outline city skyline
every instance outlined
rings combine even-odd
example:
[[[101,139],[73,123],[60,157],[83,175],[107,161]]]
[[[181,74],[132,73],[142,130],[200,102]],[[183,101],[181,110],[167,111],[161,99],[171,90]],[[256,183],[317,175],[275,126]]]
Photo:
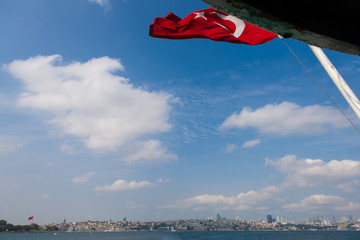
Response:
[[[233,218],[228,218],[218,213],[214,216],[210,216],[203,218],[177,218],[173,219],[151,220],[141,221],[137,219],[128,219],[126,216],[124,217],[119,216],[115,218],[101,219],[83,219],[78,221],[74,221],[71,219],[64,218],[62,221],[57,222],[53,222],[43,223],[43,225],[56,224],[61,224],[73,222],[85,222],[89,221],[94,222],[155,222],[178,221],[200,220],[221,221],[247,221],[251,222],[253,221],[257,222],[272,223],[284,223],[295,222],[300,223],[323,222],[327,223],[346,222],[360,222],[360,217],[351,215],[343,216],[337,216],[329,214],[326,216],[309,216],[299,220],[289,219],[285,216],[273,216],[269,214],[262,216],[258,216],[250,219],[237,216]],[[29,224],[36,223],[36,216],[29,216],[27,223]],[[1,220],[6,220],[5,218]]]
[[[324,231],[344,231],[348,230],[352,231],[356,231],[360,230],[360,219],[356,219],[351,216],[341,218],[340,220],[330,219],[319,217],[300,222],[292,221],[288,221],[278,216],[273,219],[271,215],[267,215],[265,220],[250,220],[242,219],[238,216],[234,219],[226,219],[217,214],[216,219],[209,218],[207,219],[197,219],[157,221],[148,221],[144,222],[136,221],[129,221],[125,218],[121,221],[109,219],[104,221],[94,220],[89,220],[77,222],[72,222],[65,219],[60,223],[52,223],[40,225],[33,223],[29,225],[13,225],[5,220],[0,220],[0,232],[22,232],[27,231],[34,232],[38,231],[55,232],[122,232],[153,231],[169,231],[173,232],[180,231],[300,231],[315,231],[319,230]]]
[[[266,216],[261,216],[256,219],[248,219],[237,216],[233,219],[222,216],[218,213],[215,217],[211,216],[201,219],[172,219],[153,221],[141,221],[134,219],[130,220],[125,217],[121,218],[114,219],[110,218],[105,220],[105,219],[100,220],[90,219],[78,221],[72,221],[66,218],[59,222],[44,223],[40,226],[46,230],[46,226],[58,226],[60,231],[65,231],[60,227],[70,224],[97,223],[105,223],[109,224],[114,223],[129,223],[129,224],[133,223],[137,224],[140,223],[144,223],[148,224],[153,223],[159,223],[188,222],[197,221],[204,222],[202,221],[211,222],[236,222],[253,223],[256,225],[259,223],[268,224],[264,226],[269,226],[270,223],[275,227],[280,224],[284,224],[285,225],[289,224],[302,225],[300,224],[314,225],[319,224],[325,226],[329,226],[339,224],[349,224],[348,227],[352,227],[353,223],[359,225],[360,219],[351,215],[339,217],[334,216],[330,217],[317,216],[309,217],[300,221],[296,221],[289,219],[285,216],[273,216],[270,214],[264,215]],[[37,224],[33,215],[28,218],[29,221],[27,225]],[[7,224],[13,224],[8,222],[4,219],[0,219],[3,222],[7,222]]]
[[[132,220],[202,219],[219,214],[230,219],[240,216],[247,219],[255,219],[259,216],[285,216],[296,221],[313,216],[360,216],[360,183],[359,134],[333,105],[298,62],[280,39],[254,46],[211,41],[206,39],[170,40],[149,37],[149,26],[156,17],[164,17],[169,11],[182,18],[195,11],[210,7],[202,1],[164,1],[153,3],[142,0],[117,1],[113,0],[76,0],[48,1],[2,0],[0,4],[0,24],[3,36],[0,40],[0,85],[0,164],[0,218],[15,224],[27,224],[28,218],[33,215],[37,223],[61,222],[64,218],[79,221],[86,219],[117,219],[117,215]],[[359,128],[360,123],[306,44],[290,39],[286,41],[328,93]],[[356,95],[360,96],[358,76],[360,71],[359,56],[324,50]]]

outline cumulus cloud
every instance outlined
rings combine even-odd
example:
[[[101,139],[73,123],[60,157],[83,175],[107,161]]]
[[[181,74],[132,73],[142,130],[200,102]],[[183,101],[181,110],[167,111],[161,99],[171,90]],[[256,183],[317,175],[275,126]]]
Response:
[[[93,171],[89,172],[80,176],[74,177],[71,181],[71,182],[76,183],[84,183],[90,180],[91,178],[95,173],[96,172]]]
[[[134,86],[125,78],[115,74],[115,72],[125,69],[119,60],[107,57],[95,58],[83,63],[75,62],[66,65],[62,64],[62,59],[60,55],[32,57],[26,60],[16,60],[7,65],[6,69],[15,77],[21,80],[25,86],[26,91],[19,96],[18,105],[50,112],[54,117],[49,123],[57,127],[62,135],[73,135],[82,139],[88,148],[99,150],[113,150],[127,142],[149,134],[159,133],[168,131],[171,127],[168,121],[170,108],[169,103],[172,96],[162,92],[150,92]]]
[[[260,142],[260,139],[258,139],[254,140],[246,141],[242,146],[242,148],[248,148],[253,147],[259,144],[260,144],[261,140]]]
[[[348,126],[347,122],[344,120],[342,116],[335,108],[317,105],[302,107],[294,103],[288,102],[284,102],[280,104],[270,104],[256,110],[253,110],[248,107],[244,108],[240,113],[234,113],[224,121],[220,127],[220,129],[234,128],[246,128],[250,127],[255,128],[264,133],[277,133],[282,135],[293,134],[319,134],[324,132],[331,128],[342,128]]]
[[[249,191],[244,193],[240,193],[236,196],[227,197],[222,195],[217,195],[205,194],[196,196],[186,199],[178,200],[171,204],[166,205],[165,208],[182,208],[203,207],[207,205],[221,209],[244,210],[254,208],[254,205],[258,204],[258,203],[270,198],[274,193],[277,193],[283,190],[281,187],[275,186],[270,186],[257,191]]]
[[[162,161],[175,160],[177,159],[177,155],[172,153],[167,152],[167,150],[162,146],[160,141],[156,140],[148,140],[150,141],[138,142],[137,142],[130,144],[127,147],[125,151],[124,158],[125,162],[130,163],[138,162],[139,161],[145,162]]]
[[[230,153],[234,151],[237,147],[237,145],[235,144],[229,144],[226,146],[225,153]]]
[[[325,162],[320,159],[299,159],[294,155],[287,155],[277,161],[267,160],[265,164],[275,166],[277,170],[286,174],[287,174],[287,179],[290,183],[295,184],[299,186],[309,186],[320,185],[323,183],[329,183],[334,185],[334,187],[339,186],[343,186],[340,184],[347,184],[349,189],[349,182],[354,182],[353,178],[359,176],[360,176],[360,161],[348,160],[332,160],[329,162]]]
[[[132,189],[138,189],[142,188],[149,187],[153,186],[154,184],[148,181],[138,181],[140,182],[132,181],[128,182],[125,180],[120,179],[120,180],[115,181],[114,183],[110,185],[100,186],[95,187],[95,191],[120,191]]]
[[[109,10],[111,6],[110,5],[110,1],[108,0],[89,0],[89,2],[97,3],[98,4],[106,10]]]
[[[316,194],[305,198],[299,202],[297,203],[287,204],[283,205],[283,208],[294,211],[311,210],[319,210],[334,209],[338,207],[343,206],[345,199],[341,197],[337,196],[330,196],[322,194]]]

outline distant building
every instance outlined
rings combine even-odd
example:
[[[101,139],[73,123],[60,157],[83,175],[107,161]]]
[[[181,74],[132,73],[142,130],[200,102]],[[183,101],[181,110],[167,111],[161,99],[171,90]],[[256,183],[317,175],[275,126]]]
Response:
[[[216,221],[221,221],[222,219],[220,215],[221,214],[217,214]]]
[[[272,217],[269,213],[269,215],[267,215],[267,223],[272,223],[273,221]]]

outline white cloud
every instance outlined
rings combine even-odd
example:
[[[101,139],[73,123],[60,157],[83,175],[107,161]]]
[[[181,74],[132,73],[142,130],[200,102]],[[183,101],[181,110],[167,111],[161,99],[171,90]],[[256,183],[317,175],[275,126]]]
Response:
[[[43,195],[39,197],[42,199],[46,199],[50,196],[47,194],[43,194]]]
[[[54,163],[52,162],[48,162],[47,164],[46,162],[46,167],[53,167],[54,165]]]
[[[200,195],[186,199],[182,200],[178,200],[171,204],[166,205],[164,208],[181,208],[203,207],[207,205],[220,209],[224,209],[243,210],[254,208],[256,204],[257,204],[268,199],[275,193],[277,193],[283,190],[281,187],[275,186],[270,186],[257,191],[249,191],[245,193],[240,193],[236,196],[228,197],[221,195],[214,195],[206,194]]]
[[[305,198],[298,203],[286,204],[283,207],[283,208],[294,211],[311,210],[317,210],[334,209],[337,207],[341,206],[344,204],[345,200],[344,198],[337,196],[330,196],[322,194],[316,194]]]
[[[335,108],[316,105],[302,107],[294,103],[286,102],[279,104],[270,104],[253,111],[251,108],[247,107],[243,109],[240,113],[234,113],[223,122],[220,129],[235,128],[244,128],[253,127],[264,133],[277,133],[282,135],[291,134],[310,134],[310,135],[323,133],[330,128],[342,128],[348,126],[342,115]]]
[[[84,183],[90,180],[91,178],[95,173],[96,172],[93,171],[89,172],[80,176],[74,177],[71,181],[71,182],[76,183]]]
[[[334,187],[344,184],[349,187],[349,181],[355,183],[353,179],[355,177],[360,176],[360,161],[348,160],[332,160],[329,162],[325,162],[320,159],[299,159],[294,155],[287,155],[282,158],[276,161],[266,159],[266,164],[270,165],[275,166],[278,171],[282,172],[287,174],[287,179],[290,183],[295,184],[299,186],[309,186],[320,185],[324,183],[330,183],[334,184]]]
[[[354,180],[354,181],[347,182],[338,184],[334,186],[333,187],[341,190],[345,192],[353,192],[360,186],[360,182],[358,180]]]
[[[228,144],[225,150],[225,153],[230,153],[234,151],[237,147],[237,145],[235,144]]]
[[[193,209],[195,211],[205,211],[209,209],[205,207],[198,207]]]
[[[254,140],[246,141],[242,146],[242,148],[248,148],[253,147],[259,144],[260,144],[261,140],[260,142],[260,139],[258,139]]]
[[[139,162],[137,161],[147,162],[162,161],[175,160],[177,159],[177,155],[172,153],[167,152],[167,150],[162,146],[160,141],[154,140],[148,140],[150,141],[138,142],[132,143],[128,145],[125,151],[124,158],[125,162],[130,163]]]
[[[216,195],[202,194],[204,195],[199,195],[194,197],[182,200],[176,200],[174,204],[170,204],[165,207],[168,208],[189,208],[198,205],[219,205],[217,204],[226,205],[234,205],[237,198],[233,197],[226,197],[222,195]]]
[[[360,206],[360,204],[355,203],[351,202],[348,203],[348,204],[341,206],[334,207],[334,210],[341,211],[345,211],[349,212],[350,211],[359,210]]]
[[[98,4],[106,10],[109,10],[110,8],[110,1],[108,0],[89,0],[89,2],[93,2]]]
[[[11,136],[0,136],[0,155],[14,152],[18,149],[22,148],[23,147],[24,143],[20,141],[15,137]]]
[[[120,191],[132,189],[138,189],[146,187],[150,187],[154,185],[154,184],[148,181],[138,181],[140,182],[132,181],[128,182],[125,180],[120,180],[122,179],[115,181],[114,183],[110,185],[100,186],[95,187],[95,191]]]
[[[133,201],[128,201],[127,204],[128,205],[130,209],[137,209],[145,207],[142,205],[140,205]]]
[[[159,183],[168,183],[172,181],[169,179],[164,179],[160,178],[156,181]]]
[[[164,132],[169,130],[171,126],[168,122],[170,108],[169,103],[173,96],[160,92],[149,92],[131,85],[128,79],[114,74],[114,72],[125,69],[119,60],[107,57],[95,58],[84,63],[74,62],[67,65],[62,65],[62,59],[60,55],[40,56],[30,58],[26,60],[16,60],[6,66],[9,72],[24,83],[26,91],[19,96],[18,104],[23,107],[29,107],[50,112],[55,117],[49,122],[58,128],[62,135],[69,134],[81,138],[89,148],[100,150],[113,150],[127,142],[134,140],[145,135]]]

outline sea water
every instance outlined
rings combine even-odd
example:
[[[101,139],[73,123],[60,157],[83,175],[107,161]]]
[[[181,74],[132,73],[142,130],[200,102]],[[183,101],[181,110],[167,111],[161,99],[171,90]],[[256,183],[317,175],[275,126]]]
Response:
[[[286,231],[282,232],[278,231],[250,231],[228,232],[194,232],[189,232],[97,232],[89,233],[91,232],[77,233],[28,233],[0,233],[0,240],[360,240],[360,231]]]

